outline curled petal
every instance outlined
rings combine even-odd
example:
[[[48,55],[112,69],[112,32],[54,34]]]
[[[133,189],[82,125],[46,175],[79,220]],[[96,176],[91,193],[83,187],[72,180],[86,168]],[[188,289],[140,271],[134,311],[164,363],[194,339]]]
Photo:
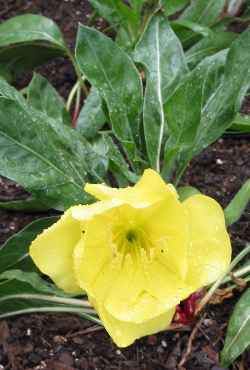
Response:
[[[199,194],[191,197],[182,203],[187,210],[189,215],[189,217],[191,240],[188,253],[188,262],[189,266],[188,270],[187,279],[188,283],[194,287],[194,290],[206,285],[210,284],[219,278],[226,270],[230,264],[231,256],[231,245],[229,236],[226,229],[224,215],[223,211],[219,204],[212,198]]]
[[[113,199],[115,200],[101,201],[97,202],[90,205],[80,205],[72,207],[72,217],[77,220],[81,222],[83,226],[84,226],[86,222],[90,220],[95,216],[99,215],[106,212],[108,210],[118,206],[122,203],[118,200]]]
[[[102,184],[85,184],[85,191],[92,195],[100,200],[108,200],[115,199],[139,208],[142,207],[142,208],[159,201],[167,197],[173,197],[177,198],[178,196],[173,186],[164,182],[158,173],[151,169],[145,170],[143,175],[136,185],[133,187],[122,188],[118,189],[116,188],[112,188]]]
[[[122,347],[126,347],[132,344],[135,340],[144,336],[153,334],[167,329],[171,322],[175,313],[175,307],[170,309],[162,314],[149,320],[143,322],[138,324],[133,322],[122,321],[115,318],[108,312],[102,304],[95,303],[94,305],[107,331],[110,335],[117,346]]]
[[[77,283],[74,273],[73,264],[73,259],[72,257],[74,249],[81,237],[81,232],[80,223],[72,217],[70,209],[60,218],[60,220],[42,233],[33,241],[30,247],[30,255],[37,266],[42,272],[50,277],[55,283],[59,287],[65,291],[71,293],[80,293],[82,290]]]

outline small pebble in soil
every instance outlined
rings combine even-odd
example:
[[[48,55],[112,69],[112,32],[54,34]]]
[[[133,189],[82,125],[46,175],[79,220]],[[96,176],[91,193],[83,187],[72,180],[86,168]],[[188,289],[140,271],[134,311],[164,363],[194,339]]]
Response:
[[[27,337],[28,336],[31,336],[32,332],[30,328],[28,328],[26,332]]]
[[[161,343],[162,347],[166,348],[167,346],[167,342],[164,340],[162,340]]]
[[[216,164],[221,165],[224,163],[219,157],[217,160],[216,158]]]
[[[65,337],[58,335],[57,335],[54,337],[53,338],[54,343],[61,344],[63,344],[67,342],[67,339]]]

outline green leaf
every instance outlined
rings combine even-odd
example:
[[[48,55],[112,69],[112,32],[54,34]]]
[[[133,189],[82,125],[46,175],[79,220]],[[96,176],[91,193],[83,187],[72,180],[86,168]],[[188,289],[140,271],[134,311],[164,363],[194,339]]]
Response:
[[[217,31],[206,37],[198,42],[186,52],[186,59],[188,66],[192,69],[200,62],[206,57],[214,54],[222,50],[230,47],[232,43],[237,37],[238,35],[234,33],[228,32]]]
[[[195,195],[200,193],[200,191],[194,187],[190,186],[180,186],[182,187],[178,187],[177,190],[179,197],[180,201],[182,202],[184,201],[191,196]]]
[[[225,214],[226,223],[228,226],[238,221],[246,208],[250,200],[250,179],[245,182],[241,188],[234,197],[226,208],[224,212]]]
[[[243,353],[246,348],[250,345],[250,288],[241,296],[235,307],[232,315],[230,319],[227,331],[226,338],[223,350],[221,354],[221,362],[222,366],[227,367],[241,354]]]
[[[137,13],[140,13],[145,2],[145,0],[130,0],[130,3],[133,8],[134,8]]]
[[[60,125],[54,120],[42,113],[32,109],[18,92],[4,81],[0,79],[0,174],[15,181],[21,185],[36,198],[51,207],[59,209],[64,209],[74,204],[90,202],[90,197],[82,191],[86,181],[95,182],[101,181],[107,169],[108,160],[98,155],[80,133],[64,125]]]
[[[6,64],[0,64],[0,77],[4,79],[9,82],[11,82],[12,78],[10,71],[7,67]]]
[[[226,0],[193,0],[191,3],[180,16],[180,20],[187,20],[202,25],[210,26],[212,24],[218,19],[222,12],[224,8]]]
[[[48,294],[56,294],[60,296],[68,296],[62,290],[58,288],[53,284],[49,283],[43,279],[35,272],[27,272],[17,269],[12,269],[14,270],[9,270],[4,272],[0,274],[0,282],[1,290],[0,297],[3,297],[7,291],[5,289],[4,282],[7,281],[17,280],[19,282],[26,283],[30,285],[30,288],[34,289],[37,292]],[[16,289],[16,293],[20,293],[22,292]]]
[[[14,17],[0,24],[0,63],[5,64],[9,71],[15,75],[19,75],[40,65],[55,57],[65,55],[69,53],[64,41],[61,33],[57,25],[52,20],[40,15],[27,14]]]
[[[35,272],[26,272],[19,270],[10,270],[0,274],[0,319],[12,316],[36,312],[59,312],[76,314],[83,318],[90,320],[101,325],[100,321],[96,316],[96,312],[90,307],[88,302],[81,299],[72,298],[54,285],[49,283],[44,280]]]
[[[139,133],[140,115],[142,107],[142,85],[138,71],[129,56],[115,44],[112,40],[96,30],[80,25],[77,38],[76,57],[81,70],[93,86],[97,88],[100,94],[107,104],[114,133],[123,145],[128,155],[129,159],[133,162],[137,159],[137,150],[136,145],[139,141]]]
[[[99,14],[115,27],[123,27],[130,33],[131,37],[134,37],[139,25],[140,19],[140,7],[133,8],[129,7],[121,0],[90,0],[91,5],[97,10]]]
[[[250,115],[242,114],[238,113],[234,119],[233,119],[232,123],[229,128],[230,132],[243,133],[250,133]]]
[[[207,115],[203,117],[203,112],[209,99],[218,87],[222,79],[226,57],[226,53],[223,51],[205,59],[190,73],[186,77],[179,85],[174,93],[166,103],[164,107],[170,133],[170,137],[166,144],[165,159],[164,161],[163,176],[168,177],[174,167],[175,161],[177,161],[176,175],[178,179],[183,170],[194,155],[197,148],[200,145],[198,141],[204,130],[202,119],[206,119]]]
[[[29,255],[29,247],[31,243],[35,238],[39,234],[45,229],[52,225],[52,224],[58,220],[58,217],[48,217],[36,220],[28,225],[20,231],[9,238],[0,248],[0,273],[11,268],[22,268],[22,270],[27,270],[29,271],[34,270],[35,267]]]
[[[1,201],[0,204],[0,209],[13,210],[26,212],[33,211],[38,211],[47,210],[51,207],[48,205],[40,199],[36,199],[36,198],[31,196],[30,198],[18,200],[8,201]]]
[[[124,158],[119,149],[112,138],[107,134],[105,134],[105,133],[101,135],[101,141],[103,145],[105,145],[108,158],[109,158],[109,169],[114,177],[117,181],[118,185],[123,187],[129,185],[129,183],[134,183],[138,180],[138,176],[137,176],[130,170],[127,162]]]
[[[186,30],[190,30],[205,37],[211,36],[212,35],[212,31],[209,27],[198,24],[188,20],[183,19],[185,20],[176,20],[171,22],[171,25],[173,29],[176,33],[178,35],[180,35],[181,32]]]
[[[69,113],[65,110],[65,103],[63,99],[49,82],[46,78],[36,73],[34,73],[33,77],[27,89],[27,100],[29,105],[38,110],[46,114],[47,116],[70,126],[71,120]]]
[[[166,149],[165,168],[173,168],[173,162],[177,159],[177,179],[178,179],[189,161],[196,155],[213,142],[220,137],[231,124],[235,115],[239,110],[241,105],[242,99],[249,84],[250,76],[250,55],[247,48],[250,47],[250,29],[248,29],[237,38],[233,43],[227,55],[224,76],[223,76],[225,52],[223,51],[207,58],[196,67],[186,78],[166,104],[165,109],[169,127],[171,131],[171,139],[167,144]]]
[[[167,99],[171,95],[178,84],[182,76],[187,72],[187,68],[184,55],[181,44],[169,25],[166,19],[162,16],[153,16],[135,49],[134,57],[135,61],[142,64],[145,68],[147,73],[147,80],[143,110],[144,126],[144,131],[148,155],[151,166],[159,170],[160,165],[161,151],[164,133],[166,129],[166,123],[163,105]]]
[[[96,88],[92,88],[89,94],[84,103],[83,107],[80,112],[76,127],[79,132],[88,139],[94,138],[98,132],[104,125],[107,119],[104,112],[102,108],[102,100]]]
[[[162,5],[164,9],[164,13],[168,16],[169,16],[183,9],[189,2],[189,0],[161,0],[161,5]]]
[[[225,0],[194,0],[184,11],[179,17],[178,21],[186,21],[194,23],[192,24],[197,24],[201,26],[206,26],[210,27],[212,25],[218,20],[220,15],[223,11],[225,4]],[[191,46],[201,38],[197,36],[197,32],[193,30],[189,30],[182,27],[175,30],[184,47],[187,48]]]

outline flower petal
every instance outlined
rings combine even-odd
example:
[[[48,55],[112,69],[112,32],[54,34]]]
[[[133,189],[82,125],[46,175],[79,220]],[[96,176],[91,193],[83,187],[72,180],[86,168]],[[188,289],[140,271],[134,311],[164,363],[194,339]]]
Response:
[[[94,293],[100,298],[105,294],[113,280],[113,276],[117,273],[117,267],[115,263],[112,263],[113,257],[112,249],[107,244],[110,239],[110,231],[108,225],[103,222],[103,217],[97,216],[92,220],[88,224],[85,235],[79,242],[76,247],[74,253],[74,268],[76,277],[79,285],[85,289],[88,293],[93,291],[95,282],[98,278],[102,280],[99,288],[99,285]],[[104,268],[109,268],[109,273],[105,274],[103,272]]]
[[[60,218],[60,220],[42,233],[33,241],[30,247],[30,255],[37,266],[42,272],[50,277],[55,283],[59,287],[65,291],[71,293],[80,293],[82,291],[76,281],[73,268],[73,259],[72,257],[74,249],[81,237],[80,223],[71,217],[71,208]]]
[[[155,171],[151,169],[147,169],[141,178],[138,182],[134,187],[120,188],[121,189],[113,188],[109,187],[103,184],[85,184],[85,191],[92,195],[100,200],[107,200],[116,199],[133,206],[138,208],[147,206],[158,201],[167,197],[173,197],[177,198],[178,196],[174,188],[171,184],[166,184],[162,179],[160,175]]]
[[[175,307],[152,319],[141,323],[140,324],[118,320],[111,315],[105,308],[102,304],[94,304],[95,307],[103,323],[105,328],[117,346],[122,347],[126,347],[132,344],[135,340],[144,336],[153,334],[167,329],[171,322],[175,313]]]
[[[189,213],[191,240],[188,256],[189,266],[187,278],[188,283],[197,288],[210,284],[219,278],[226,270],[230,264],[231,256],[231,245],[229,236],[226,229],[224,215],[222,208],[215,200],[207,196],[198,194],[191,197],[182,203]]]
[[[149,236],[152,243],[157,246],[156,251],[158,255],[158,259],[167,266],[167,268],[180,277],[184,279],[186,276],[188,264],[187,263],[187,255],[190,235],[189,235],[187,211],[179,201],[173,197],[169,197],[143,210],[144,224],[144,229],[147,235]]]
[[[173,274],[167,270],[165,266],[157,262],[152,262],[148,264],[144,261],[146,265],[134,267],[132,262],[124,262],[123,268],[110,285],[109,291],[106,292],[103,303],[107,312],[117,319],[122,321],[133,322],[139,324],[152,319],[162,314],[178,304],[183,299],[189,296],[192,291],[183,281],[179,279]]]
[[[91,220],[94,216],[104,213],[110,209],[111,209],[120,205],[121,205],[121,201],[117,200],[113,200],[103,201],[99,201],[89,205],[81,205],[75,206],[71,208],[72,216],[75,219],[82,222],[83,226],[87,221]]]

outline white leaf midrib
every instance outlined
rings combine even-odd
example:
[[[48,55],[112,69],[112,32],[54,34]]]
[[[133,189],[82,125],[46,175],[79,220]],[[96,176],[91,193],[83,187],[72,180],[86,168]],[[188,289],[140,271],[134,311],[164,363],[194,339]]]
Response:
[[[160,111],[160,127],[158,144],[156,162],[156,169],[159,173],[160,171],[160,158],[162,141],[163,137],[164,127],[164,115],[163,106],[162,91],[161,86],[162,88],[161,68],[160,61],[160,52],[159,31],[159,21],[156,26],[156,31],[155,36],[156,34],[156,53],[157,81],[157,85],[156,83],[157,89],[157,94],[159,103]]]

